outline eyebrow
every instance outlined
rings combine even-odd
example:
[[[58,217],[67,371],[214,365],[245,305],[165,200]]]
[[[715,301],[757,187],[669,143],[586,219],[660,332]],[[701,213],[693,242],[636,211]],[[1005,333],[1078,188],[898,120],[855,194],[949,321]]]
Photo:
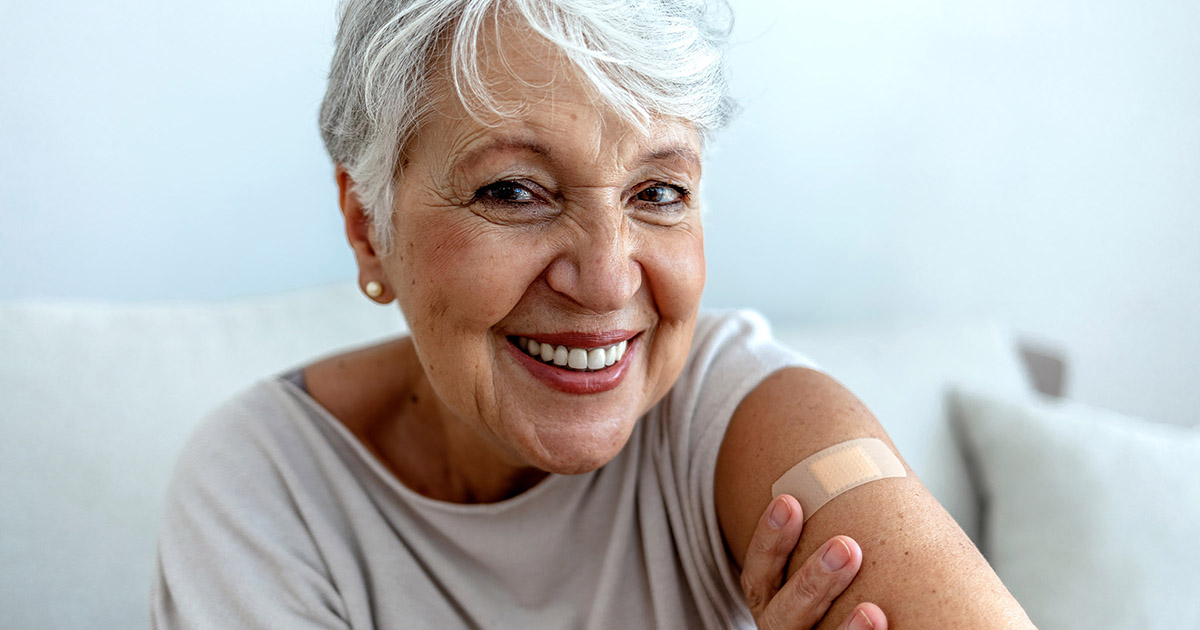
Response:
[[[515,138],[499,138],[477,147],[466,152],[454,162],[454,171],[468,170],[480,161],[488,154],[494,152],[524,152],[533,154],[548,161],[555,161],[554,152],[547,146],[535,141]],[[674,144],[655,149],[639,156],[636,163],[640,166],[648,163],[675,160],[684,160],[689,168],[698,168],[701,163],[700,157],[692,148],[682,144]]]
[[[487,154],[495,152],[522,152],[531,153],[547,160],[553,160],[552,151],[544,145],[532,141],[509,138],[499,138],[470,150],[454,161],[454,170],[460,172],[468,170],[484,158]]]
[[[688,167],[699,169],[701,162],[699,155],[691,148],[685,145],[679,144],[658,149],[642,156],[640,162],[642,164],[659,161],[667,161],[680,159],[686,162]]]

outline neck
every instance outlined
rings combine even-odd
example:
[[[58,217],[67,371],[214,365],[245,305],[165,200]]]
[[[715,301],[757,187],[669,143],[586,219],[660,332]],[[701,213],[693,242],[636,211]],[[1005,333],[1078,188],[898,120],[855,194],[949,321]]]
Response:
[[[366,438],[367,445],[409,489],[433,499],[456,503],[491,503],[514,497],[530,489],[546,477],[548,473],[521,463],[465,423],[438,397],[419,362],[410,339],[398,347],[397,357],[403,367],[399,372],[405,376],[398,385],[402,395],[391,397],[394,402]]]

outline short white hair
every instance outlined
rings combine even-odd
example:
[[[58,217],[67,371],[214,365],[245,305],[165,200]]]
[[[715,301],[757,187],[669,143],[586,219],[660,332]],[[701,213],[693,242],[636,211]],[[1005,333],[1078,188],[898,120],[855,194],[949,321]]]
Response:
[[[735,108],[728,92],[723,55],[732,20],[726,0],[343,0],[334,56],[320,115],[320,130],[331,159],[344,167],[355,183],[354,192],[372,221],[378,245],[385,253],[391,247],[393,192],[399,173],[399,156],[424,116],[430,114],[434,101],[432,90],[440,69],[432,66],[445,55],[455,93],[472,115],[487,113],[507,119],[517,112],[501,110],[481,76],[478,46],[485,25],[496,25],[502,10],[518,18],[562,52],[596,94],[601,104],[640,128],[657,115],[691,122],[703,142],[728,122]]]

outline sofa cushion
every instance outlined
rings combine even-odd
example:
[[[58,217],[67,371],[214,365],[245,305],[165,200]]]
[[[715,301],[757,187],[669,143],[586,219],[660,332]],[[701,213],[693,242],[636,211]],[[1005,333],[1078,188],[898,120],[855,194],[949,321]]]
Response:
[[[975,462],[985,498],[983,545],[995,569],[1038,627],[1065,630],[1100,628],[1200,628],[1200,544],[1194,532],[1200,512],[1200,429],[1152,423],[1079,404],[1012,402],[971,392],[957,392],[953,398],[965,441]]]

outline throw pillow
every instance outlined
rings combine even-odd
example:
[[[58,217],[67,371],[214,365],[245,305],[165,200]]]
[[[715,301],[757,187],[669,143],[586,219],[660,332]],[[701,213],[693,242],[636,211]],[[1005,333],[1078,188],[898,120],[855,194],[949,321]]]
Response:
[[[952,410],[984,501],[982,548],[996,571],[1036,624],[1045,630],[1108,628],[1200,628],[1200,464],[1200,429],[1146,422],[1074,403],[1012,403],[976,393],[957,391],[951,396]]]

